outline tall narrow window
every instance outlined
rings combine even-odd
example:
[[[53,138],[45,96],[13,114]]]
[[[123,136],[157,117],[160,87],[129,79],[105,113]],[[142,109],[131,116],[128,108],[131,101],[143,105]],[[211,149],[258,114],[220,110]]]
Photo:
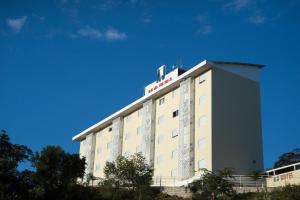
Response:
[[[177,159],[178,151],[177,149],[176,149],[172,151],[172,153],[171,158],[174,159],[172,160]]]
[[[204,149],[205,148],[206,142],[205,138],[202,138],[198,140],[198,149]]]
[[[172,138],[176,137],[177,135],[178,137],[178,132],[179,132],[178,128],[174,129],[172,131]]]
[[[158,117],[158,124],[162,124],[164,121],[164,115],[162,115]]]
[[[206,168],[206,163],[204,159],[200,160],[198,162],[198,169],[202,169]]]
[[[171,171],[171,177],[176,177],[177,175],[177,171],[178,170],[174,169],[172,170]]]
[[[161,98],[160,100],[159,98],[159,105],[163,105],[165,101],[165,98]]]
[[[175,111],[174,111],[172,115],[173,115],[173,118],[177,117],[179,113],[179,111],[177,110]]]
[[[112,127],[109,127],[109,132],[113,131],[112,130]]]
[[[207,120],[206,116],[201,116],[199,119],[199,126],[202,126],[206,124]]]
[[[158,138],[157,142],[159,143],[157,144],[162,144],[164,141],[164,136],[163,135],[159,135]]]
[[[199,84],[201,84],[205,82],[206,80],[206,74],[202,74],[201,76],[200,74],[199,80]]]

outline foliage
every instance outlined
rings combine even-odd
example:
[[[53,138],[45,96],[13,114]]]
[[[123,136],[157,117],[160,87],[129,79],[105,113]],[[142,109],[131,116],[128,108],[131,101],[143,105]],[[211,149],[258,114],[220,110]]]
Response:
[[[227,180],[233,178],[232,174],[234,174],[232,170],[228,168],[226,168],[222,170],[218,170],[217,172],[212,172],[205,169],[203,169],[203,173],[200,179],[194,182],[190,185],[191,190],[194,194],[193,195],[193,199],[232,199],[232,198],[235,194],[232,183]]]
[[[109,185],[115,190],[117,195],[120,188],[127,188],[135,193],[135,198],[140,199],[142,198],[142,193],[147,193],[147,189],[148,191],[151,183],[152,183],[153,169],[151,166],[147,164],[145,159],[142,155],[138,153],[139,154],[135,154],[129,158],[122,156],[118,157],[115,162],[107,162],[104,171],[106,179],[104,185]]]
[[[34,175],[34,179],[37,183],[39,190],[43,195],[45,199],[56,199],[63,194],[66,189],[73,185],[77,182],[78,178],[83,178],[84,174],[85,166],[85,159],[81,159],[78,154],[70,154],[65,152],[61,147],[57,146],[46,146],[41,152],[34,155],[33,161],[33,165],[36,169],[36,173]]]
[[[30,161],[32,156],[32,152],[30,149],[23,145],[16,144],[12,144],[9,137],[3,129],[0,134],[0,199],[29,199],[29,195],[28,191],[30,190],[32,186],[30,182],[30,177],[32,172],[28,171],[19,172],[17,169],[21,162]]]
[[[288,165],[293,164],[297,162],[300,162],[300,149],[298,148],[295,149],[290,152],[285,153],[280,156],[278,160],[278,161],[275,162],[274,167],[275,168],[282,167]]]

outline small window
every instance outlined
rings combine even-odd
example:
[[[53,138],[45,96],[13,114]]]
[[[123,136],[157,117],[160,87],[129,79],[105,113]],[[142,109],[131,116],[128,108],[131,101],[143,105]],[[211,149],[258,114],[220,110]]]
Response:
[[[164,141],[164,136],[163,135],[159,135],[158,138],[158,144],[162,144]]]
[[[142,109],[139,109],[138,112],[138,116],[142,116]]]
[[[143,134],[142,133],[142,128],[144,127],[141,126],[137,128],[137,135]]]
[[[178,136],[178,128],[177,128],[173,130],[172,133],[172,138],[173,138]]]
[[[130,122],[131,118],[131,115],[129,115],[126,117],[126,121],[127,123]]]
[[[206,168],[206,163],[204,159],[200,160],[198,162],[198,169],[202,169]]]
[[[109,127],[109,132],[113,131],[112,130],[112,127]]]
[[[199,80],[199,84],[201,84],[205,82],[206,80],[206,74],[202,74],[201,76],[200,74]]]
[[[162,124],[164,121],[164,115],[162,115],[158,117],[158,124]]]
[[[172,94],[172,98],[174,98],[178,96],[179,89],[177,89],[173,91]]]
[[[100,147],[98,147],[97,150],[97,154],[100,154],[102,152],[102,148]]]
[[[171,171],[171,177],[176,177],[177,175],[177,171],[178,170],[174,169],[172,170]]]
[[[201,126],[205,125],[207,120],[206,116],[201,116],[199,119],[199,126]]]
[[[161,164],[164,160],[164,157],[161,155],[157,157],[157,164]]]
[[[166,99],[162,98],[160,99],[159,100],[159,105],[163,105],[165,101],[165,100]]]
[[[177,110],[173,112],[173,118],[174,118],[178,116],[179,112],[178,110]]]
[[[203,95],[199,97],[199,105],[201,105],[201,106],[205,104],[206,100],[206,96],[204,95]]]
[[[125,140],[129,140],[131,138],[131,134],[129,132],[125,134]]]
[[[178,151],[177,149],[176,149],[172,151],[172,153],[171,158],[174,159],[172,160],[177,159]]]
[[[110,149],[111,145],[111,142],[108,142],[107,145],[107,149]]]
[[[198,149],[204,149],[206,144],[205,139],[206,138],[201,138],[203,139],[199,139],[198,142]]]
[[[141,145],[138,145],[136,148],[136,153],[141,153],[142,152],[142,148]]]

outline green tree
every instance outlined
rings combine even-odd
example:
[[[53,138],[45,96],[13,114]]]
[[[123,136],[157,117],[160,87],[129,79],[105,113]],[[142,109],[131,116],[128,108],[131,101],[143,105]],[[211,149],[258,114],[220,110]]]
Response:
[[[34,174],[34,178],[37,183],[35,190],[37,198],[48,199],[61,199],[65,195],[65,191],[77,184],[77,180],[80,178],[83,178],[85,169],[85,158],[81,159],[78,154],[70,154],[65,152],[61,147],[57,146],[46,146],[41,152],[34,155],[33,161],[33,165],[36,169],[36,173]]]
[[[229,179],[233,179],[233,172],[230,168],[226,168],[222,170],[218,170],[217,172],[212,172],[206,169],[203,169],[203,173],[200,179],[194,182],[190,185],[191,190],[194,194],[193,195],[193,199],[209,199],[213,200],[218,199],[231,199],[234,197],[235,193],[233,189],[233,185],[229,180]]]
[[[151,166],[147,164],[145,159],[140,153],[132,155],[129,159],[123,156],[118,157],[115,162],[107,162],[104,171],[106,179],[105,183],[110,185],[114,188],[117,193],[120,188],[126,188],[133,191],[135,198],[140,200],[149,188],[152,182],[153,170]]]
[[[17,169],[21,162],[30,161],[32,157],[32,151],[27,147],[23,145],[16,144],[12,144],[8,135],[5,130],[1,130],[0,137],[0,199],[30,199],[29,191],[32,186],[32,182],[31,178],[32,172],[28,171],[19,172]]]
[[[300,149],[297,148],[289,152],[283,154],[279,157],[278,161],[275,162],[274,167],[275,168],[282,167],[288,165],[293,164],[300,161]]]

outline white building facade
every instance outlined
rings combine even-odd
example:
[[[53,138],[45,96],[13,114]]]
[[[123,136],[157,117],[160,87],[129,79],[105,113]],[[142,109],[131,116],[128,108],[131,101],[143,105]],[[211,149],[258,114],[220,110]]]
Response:
[[[180,185],[195,178],[199,177],[203,168],[213,171],[229,167],[234,168],[237,174],[247,174],[255,170],[263,170],[263,157],[260,104],[260,82],[259,75],[262,65],[230,62],[218,62],[205,60],[187,71],[177,68],[167,74],[165,66],[160,67],[157,73],[157,80],[145,87],[145,95],[139,99],[96,124],[90,127],[73,137],[73,140],[80,141],[80,155],[86,157],[87,163],[87,173],[92,173],[97,177],[104,177],[103,169],[107,161],[113,161],[120,155],[128,156],[138,152],[142,153],[146,159],[154,168],[154,177],[171,181],[173,185]],[[172,184],[165,180],[162,185]]]

